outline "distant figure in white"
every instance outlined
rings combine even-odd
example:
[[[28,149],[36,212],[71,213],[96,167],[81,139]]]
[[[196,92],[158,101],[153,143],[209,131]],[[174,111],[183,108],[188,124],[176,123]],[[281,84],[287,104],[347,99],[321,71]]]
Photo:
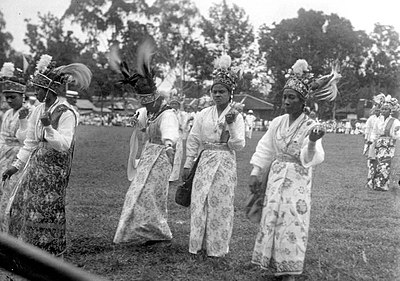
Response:
[[[249,110],[248,113],[245,118],[245,136],[249,139],[251,139],[254,126],[256,118],[254,115],[252,110]]]

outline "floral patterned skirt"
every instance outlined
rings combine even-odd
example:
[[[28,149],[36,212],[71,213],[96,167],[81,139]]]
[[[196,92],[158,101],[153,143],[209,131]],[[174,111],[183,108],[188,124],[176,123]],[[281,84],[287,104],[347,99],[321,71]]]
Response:
[[[202,153],[193,182],[191,201],[191,216],[190,231],[189,252],[194,254],[198,253],[202,249],[206,250],[208,256],[220,257],[226,255],[229,251],[229,244],[232,233],[234,213],[234,190],[237,183],[236,158],[234,152],[227,149],[225,150],[206,150]]]
[[[368,162],[368,180],[367,184],[371,189],[381,191],[385,191],[389,190],[389,186],[391,170],[391,163],[394,156],[395,150],[395,140],[389,137],[381,137],[376,140],[374,148],[375,152],[376,158]]]
[[[65,198],[71,167],[73,146],[68,152],[60,152],[41,144],[32,154],[30,159],[22,173],[19,183],[18,183],[10,203],[10,223],[9,230],[10,234],[26,242],[56,255],[60,255],[65,251],[66,245],[66,228],[65,205]]]
[[[7,211],[7,207],[9,203],[12,194],[21,175],[21,172],[18,172],[12,176],[9,180],[2,182],[0,189],[0,231],[4,232],[8,232],[9,218],[9,214]],[[3,144],[0,150],[0,175],[2,175],[5,171],[7,169],[11,166],[16,157],[16,156],[20,149],[21,145],[11,145]]]
[[[169,183],[168,179],[171,173],[172,167],[166,154],[164,145],[160,145],[151,143],[147,143],[142,153],[135,177],[134,177],[126,195],[121,215],[114,239],[114,243],[133,242],[142,242],[156,240],[172,240],[172,234],[167,222],[167,207]]]
[[[276,160],[272,163],[269,175],[259,231],[256,240],[252,258],[252,262],[261,266],[262,268],[270,270],[272,274],[279,275],[289,274],[293,275],[302,274],[308,238],[308,233],[310,216],[311,198],[311,186],[312,172],[310,168],[305,168],[301,164],[292,162],[285,162]]]

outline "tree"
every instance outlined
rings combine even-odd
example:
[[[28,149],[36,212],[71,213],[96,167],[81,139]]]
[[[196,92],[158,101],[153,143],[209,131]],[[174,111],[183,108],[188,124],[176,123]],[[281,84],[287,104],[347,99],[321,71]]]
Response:
[[[82,50],[83,50],[84,46],[79,40],[79,39],[73,36],[73,31],[64,31],[63,21],[50,13],[42,16],[39,12],[38,15],[40,22],[39,24],[31,24],[29,20],[25,20],[27,23],[27,32],[24,41],[30,48],[31,52],[34,56],[35,61],[39,59],[41,55],[46,53],[52,56],[55,61],[60,65],[63,65],[78,61]]]
[[[12,35],[8,32],[2,31],[6,28],[6,23],[4,19],[3,13],[0,11],[0,62],[4,63],[7,59],[11,50],[12,50],[11,45],[11,43],[13,39]]]
[[[207,66],[212,60],[208,51],[200,42],[200,36],[201,32],[200,27],[201,16],[197,8],[193,2],[189,0],[156,0],[149,11],[150,19],[154,23],[152,32],[151,32],[158,45],[158,62],[164,65],[166,73],[172,72],[176,78],[175,86],[183,93],[185,90],[185,81],[202,79],[209,76],[210,72]]]
[[[112,44],[121,37],[121,36],[125,31],[128,18],[133,17],[140,17],[144,15],[148,8],[148,6],[145,0],[134,0],[129,2],[122,0],[85,0],[83,1],[71,1],[70,5],[64,14],[63,18],[71,20],[71,22],[79,25],[84,32],[88,35],[86,43],[92,48],[96,48],[103,42],[100,42],[100,35],[111,33],[111,37],[106,38]],[[108,46],[103,47],[108,48]]]
[[[225,0],[224,0],[219,4],[214,4],[209,10],[209,19],[203,17],[203,22],[202,26],[203,30],[203,35],[205,38],[207,44],[216,44],[224,47],[225,51],[233,58],[240,58],[243,51],[247,49],[254,40],[253,26],[250,24],[249,19],[244,10],[235,4],[229,7]]]
[[[371,44],[365,32],[354,30],[351,24],[347,19],[341,18],[335,14],[325,15],[321,12],[310,10],[299,9],[297,18],[281,20],[281,22],[270,27],[263,25],[259,31],[259,43],[261,52],[265,52],[268,66],[272,73],[275,82],[272,88],[272,94],[270,99],[278,109],[280,107],[282,95],[282,89],[286,81],[285,74],[290,67],[294,64],[297,59],[303,59],[307,60],[316,76],[329,73],[332,62],[338,63],[341,68],[342,73],[352,72],[352,75],[347,75],[344,80],[353,79],[350,81],[346,81],[340,88],[342,97],[338,99],[339,106],[352,102],[358,101],[358,97],[354,93],[354,88],[357,84],[358,74],[364,59],[366,51]],[[331,114],[333,108],[333,104],[321,103],[321,108],[324,114]]]
[[[378,23],[375,26],[374,30],[370,36],[373,42],[373,47],[371,48],[365,63],[365,74],[366,78],[369,82],[369,86],[374,94],[378,92],[383,92],[387,94],[391,94],[393,96],[398,95],[400,83],[400,45],[399,34],[394,30],[393,26],[382,25]]]

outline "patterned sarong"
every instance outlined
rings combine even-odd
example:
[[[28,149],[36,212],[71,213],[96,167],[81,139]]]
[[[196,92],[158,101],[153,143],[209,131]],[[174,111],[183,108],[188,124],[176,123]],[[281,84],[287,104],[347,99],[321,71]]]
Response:
[[[207,252],[208,256],[223,256],[227,254],[229,250],[229,244],[232,233],[234,210],[233,204],[234,200],[234,190],[237,183],[237,179],[235,153],[229,149],[227,145],[220,145],[206,144],[197,168],[193,183],[191,202],[191,222],[190,235],[189,252],[195,254],[204,248]]]
[[[165,151],[165,146],[148,142],[141,155],[136,174],[128,190],[117,229],[114,239],[114,243],[129,242],[143,242],[139,240],[151,241],[152,240],[172,240],[172,234],[167,222],[167,204],[169,183],[168,181],[172,168]]]
[[[68,184],[71,168],[74,145],[66,152],[60,152],[50,148],[46,142],[41,142],[36,150],[32,153],[31,157],[22,173],[20,180],[10,201],[10,225],[9,230],[10,234],[24,241],[56,255],[60,255],[65,251],[66,245],[66,229],[65,202],[66,188]]]

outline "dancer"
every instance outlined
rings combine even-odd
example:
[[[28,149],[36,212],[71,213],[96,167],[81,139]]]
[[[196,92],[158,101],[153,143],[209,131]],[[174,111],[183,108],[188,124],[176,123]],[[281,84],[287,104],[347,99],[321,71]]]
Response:
[[[121,62],[115,49],[113,50],[110,63],[115,70],[123,74],[125,78],[121,82],[132,85],[145,109],[140,111],[138,116],[134,118],[128,167],[128,178],[132,181],[126,195],[120,218],[114,239],[114,243],[131,242],[143,243],[150,245],[159,242],[172,240],[172,234],[168,224],[167,204],[169,183],[169,179],[172,169],[174,158],[174,147],[179,137],[179,123],[175,113],[168,105],[164,97],[160,95],[154,81],[154,71],[150,67],[150,62],[153,52],[154,46],[151,41],[147,40],[138,47],[137,61],[138,63],[135,74],[131,75],[125,62]],[[137,133],[145,129],[148,140],[142,151],[139,162],[135,165],[138,148]]]
[[[256,193],[260,187],[259,177],[267,172],[266,190],[259,231],[256,240],[252,258],[252,262],[259,265],[265,269],[270,269],[274,275],[282,275],[285,280],[294,280],[294,275],[302,274],[308,236],[311,200],[312,168],[324,160],[324,152],[321,141],[325,132],[322,126],[318,124],[304,113],[305,103],[311,97],[334,100],[337,92],[336,84],[340,76],[334,69],[331,75],[322,77],[314,82],[308,64],[305,60],[298,60],[293,66],[283,90],[283,105],[287,113],[273,119],[266,133],[259,142],[250,162],[253,166],[250,178],[250,188],[252,192]]]
[[[89,87],[92,75],[90,71],[85,65],[78,63],[62,66],[56,68],[51,56],[42,55],[37,65],[32,82],[35,88],[37,98],[41,103],[33,111],[28,123],[27,133],[24,145],[20,150],[14,163],[3,174],[3,181],[22,169],[22,174],[10,202],[10,217],[9,234],[58,256],[62,255],[66,248],[66,229],[65,202],[66,188],[68,184],[72,161],[76,120],[74,113],[67,104],[60,102],[58,96],[65,91],[65,83],[75,84],[78,89],[85,89]]]
[[[381,116],[374,125],[371,134],[371,148],[374,149],[369,156],[369,168],[367,186],[373,190],[382,191],[389,191],[389,186],[391,171],[391,163],[394,156],[396,140],[400,139],[400,121],[390,115],[400,110],[400,106],[397,99],[387,95],[384,102],[381,107]]]
[[[236,86],[237,74],[230,66],[231,57],[224,55],[215,61],[216,68],[211,92],[215,105],[206,108],[197,114],[193,127],[189,134],[187,141],[187,156],[184,167],[184,179],[187,177],[196,157],[203,150],[194,178],[191,199],[191,216],[189,250],[193,254],[200,254],[215,257],[222,257],[228,253],[233,224],[234,210],[233,206],[234,198],[234,191],[237,184],[236,157],[235,151],[243,149],[245,145],[244,126],[243,116],[231,107],[232,96]]]

